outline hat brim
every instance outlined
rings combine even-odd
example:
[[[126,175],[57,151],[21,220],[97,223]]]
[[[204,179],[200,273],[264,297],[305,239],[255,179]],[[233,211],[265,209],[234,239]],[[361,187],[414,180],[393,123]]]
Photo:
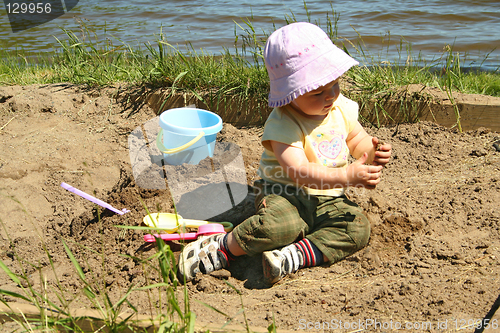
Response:
[[[288,104],[298,97],[308,92],[312,91],[337,79],[352,67],[359,64],[358,62],[341,50],[336,47],[311,61],[308,64],[292,74],[270,82],[269,107],[280,107]]]

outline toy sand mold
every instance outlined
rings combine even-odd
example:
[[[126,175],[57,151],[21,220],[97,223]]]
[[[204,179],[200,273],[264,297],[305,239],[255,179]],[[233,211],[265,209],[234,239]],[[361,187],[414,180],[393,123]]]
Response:
[[[188,219],[206,220],[230,210],[244,200],[248,193],[245,168],[240,148],[233,143],[221,142],[215,142],[216,134],[222,127],[222,122],[218,123],[219,116],[213,117],[209,111],[189,108],[180,108],[166,111],[159,117],[152,119],[135,129],[128,137],[129,152],[133,173],[137,186],[147,189],[167,189],[167,185],[171,191],[178,213]],[[170,111],[170,115],[176,113],[174,117],[165,117]]]

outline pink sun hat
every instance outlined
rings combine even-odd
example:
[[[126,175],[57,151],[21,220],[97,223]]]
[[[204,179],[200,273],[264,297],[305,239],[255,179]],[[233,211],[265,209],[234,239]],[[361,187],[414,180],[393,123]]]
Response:
[[[264,58],[270,81],[269,107],[278,107],[288,104],[298,97],[327,84],[337,79],[351,67],[359,64],[358,62],[334,45],[325,32],[316,25],[305,22],[297,22],[285,26],[272,33],[268,39],[264,51]]]

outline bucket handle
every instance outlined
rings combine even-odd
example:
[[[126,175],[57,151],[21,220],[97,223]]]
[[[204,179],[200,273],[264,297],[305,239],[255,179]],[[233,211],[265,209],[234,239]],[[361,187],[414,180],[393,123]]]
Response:
[[[156,142],[159,149],[162,153],[169,154],[173,154],[179,152],[188,148],[194,144],[199,140],[206,134],[202,131],[193,139],[187,143],[181,146],[174,148],[169,149],[164,146],[161,139],[163,135],[163,130],[161,127],[160,130],[157,136]]]

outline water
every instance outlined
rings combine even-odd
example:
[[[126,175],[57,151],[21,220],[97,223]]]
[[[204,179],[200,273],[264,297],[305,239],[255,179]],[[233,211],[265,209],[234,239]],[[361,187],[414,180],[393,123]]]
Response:
[[[18,48],[28,51],[52,51],[58,45],[54,37],[61,39],[66,37],[60,27],[78,32],[81,21],[96,30],[99,40],[111,39],[115,45],[118,39],[136,47],[148,42],[154,43],[161,29],[169,42],[183,50],[188,42],[198,51],[202,49],[208,53],[219,54],[224,48],[233,49],[235,39],[234,32],[238,34],[244,33],[234,22],[246,27],[244,20],[250,20],[258,34],[273,31],[273,23],[278,27],[285,23],[284,16],[293,13],[298,21],[308,20],[302,0],[275,1],[251,0],[212,0],[173,0],[166,2],[143,0],[133,1],[111,0],[105,1],[81,0],[73,10],[52,21],[24,31],[13,33],[9,25],[5,7],[0,8],[0,45],[11,50]],[[398,58],[407,59],[406,46],[411,45],[413,57],[419,56],[429,61],[440,57],[446,45],[453,45],[453,50],[460,52],[465,66],[481,66],[486,69],[494,70],[500,66],[500,6],[498,1],[478,0],[465,1],[459,0],[439,0],[435,1],[421,0],[400,1],[392,0],[340,0],[333,2],[316,0],[306,4],[312,20],[318,20],[324,29],[328,12],[332,18],[332,7],[339,15],[338,36],[355,42],[359,34],[366,45],[365,50],[378,60],[392,61]],[[399,50],[401,40],[409,42]]]

